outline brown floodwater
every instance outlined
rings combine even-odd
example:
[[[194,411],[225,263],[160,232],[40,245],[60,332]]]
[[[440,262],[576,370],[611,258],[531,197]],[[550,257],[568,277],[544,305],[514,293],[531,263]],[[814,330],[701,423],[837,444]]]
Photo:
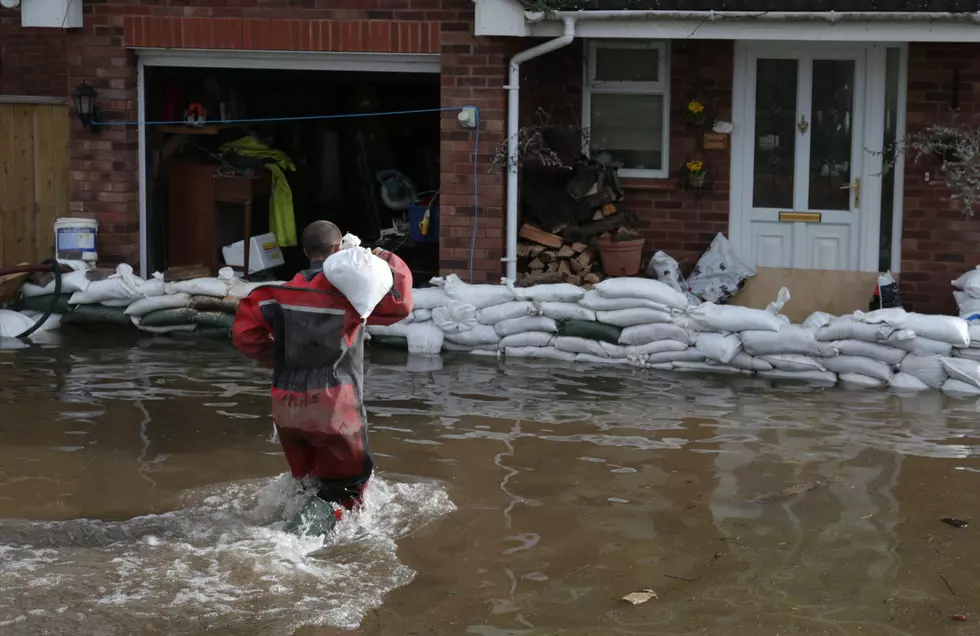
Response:
[[[978,403],[931,392],[907,397],[876,390],[831,389],[748,378],[499,360],[461,355],[432,361],[376,348],[366,369],[367,403],[378,472],[365,507],[328,540],[294,538],[280,528],[299,500],[277,445],[271,441],[266,372],[246,362],[225,342],[79,337],[79,344],[0,350],[0,634],[118,635],[403,635],[551,636],[794,634],[825,635],[980,634],[980,543],[974,523],[958,529],[940,519],[976,517],[980,480]],[[647,587],[657,598],[633,607],[620,598]]]

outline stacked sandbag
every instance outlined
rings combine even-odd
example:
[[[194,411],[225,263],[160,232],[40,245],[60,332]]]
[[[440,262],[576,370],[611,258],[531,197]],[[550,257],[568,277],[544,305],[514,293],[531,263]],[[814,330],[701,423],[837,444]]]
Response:
[[[980,320],[980,265],[951,282],[954,288],[953,295],[959,309],[960,317],[969,321]]]

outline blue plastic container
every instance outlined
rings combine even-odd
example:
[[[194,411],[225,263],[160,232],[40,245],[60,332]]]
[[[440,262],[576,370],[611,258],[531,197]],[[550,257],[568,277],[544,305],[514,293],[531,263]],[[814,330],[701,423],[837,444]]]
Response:
[[[424,217],[428,205],[414,205],[408,208],[409,228],[409,235],[411,240],[417,243],[438,243],[439,239],[439,208],[435,204],[431,208],[429,226],[429,230],[427,235],[422,235],[420,228],[420,224]]]

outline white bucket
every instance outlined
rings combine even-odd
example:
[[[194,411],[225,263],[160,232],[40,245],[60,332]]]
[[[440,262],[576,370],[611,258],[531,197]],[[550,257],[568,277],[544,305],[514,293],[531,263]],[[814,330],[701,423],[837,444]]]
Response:
[[[97,261],[97,240],[98,222],[92,219],[72,218],[58,218],[54,223],[56,256],[61,258],[64,252],[81,252],[83,261]]]

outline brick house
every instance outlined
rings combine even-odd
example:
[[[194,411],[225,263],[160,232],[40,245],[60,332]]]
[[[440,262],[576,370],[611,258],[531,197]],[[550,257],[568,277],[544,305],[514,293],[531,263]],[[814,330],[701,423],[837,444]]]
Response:
[[[569,11],[528,12],[514,0],[346,0],[326,3],[315,0],[186,0],[80,0],[81,11],[51,28],[24,28],[17,9],[0,9],[0,94],[68,97],[83,80],[97,89],[104,120],[135,121],[145,118],[145,76],[151,68],[220,64],[228,67],[299,68],[438,73],[440,108],[479,108],[478,209],[474,202],[473,133],[460,127],[453,109],[441,113],[438,178],[441,195],[440,268],[466,273],[472,263],[474,281],[498,280],[507,256],[507,176],[488,170],[495,147],[508,141],[508,93],[518,93],[507,63],[517,53],[552,39],[551,50],[520,65],[519,124],[529,124],[538,108],[589,128],[593,147],[606,149],[623,162],[628,207],[638,214],[650,249],[663,249],[690,266],[718,231],[726,233],[741,252],[761,266],[897,271],[907,305],[919,311],[954,313],[948,282],[980,260],[980,229],[949,201],[930,160],[882,171],[881,147],[955,111],[980,115],[978,2],[898,0],[862,14],[863,0],[776,2],[741,0],[714,2],[582,2]],[[96,136],[72,118],[70,136],[71,214],[100,220],[100,256],[107,261],[147,262],[148,233],[143,126],[108,126]],[[705,162],[711,187],[698,197],[682,186],[677,173],[691,157]],[[682,113],[692,99],[704,104],[709,118],[732,123],[730,135],[706,137],[710,129],[687,122]]]

